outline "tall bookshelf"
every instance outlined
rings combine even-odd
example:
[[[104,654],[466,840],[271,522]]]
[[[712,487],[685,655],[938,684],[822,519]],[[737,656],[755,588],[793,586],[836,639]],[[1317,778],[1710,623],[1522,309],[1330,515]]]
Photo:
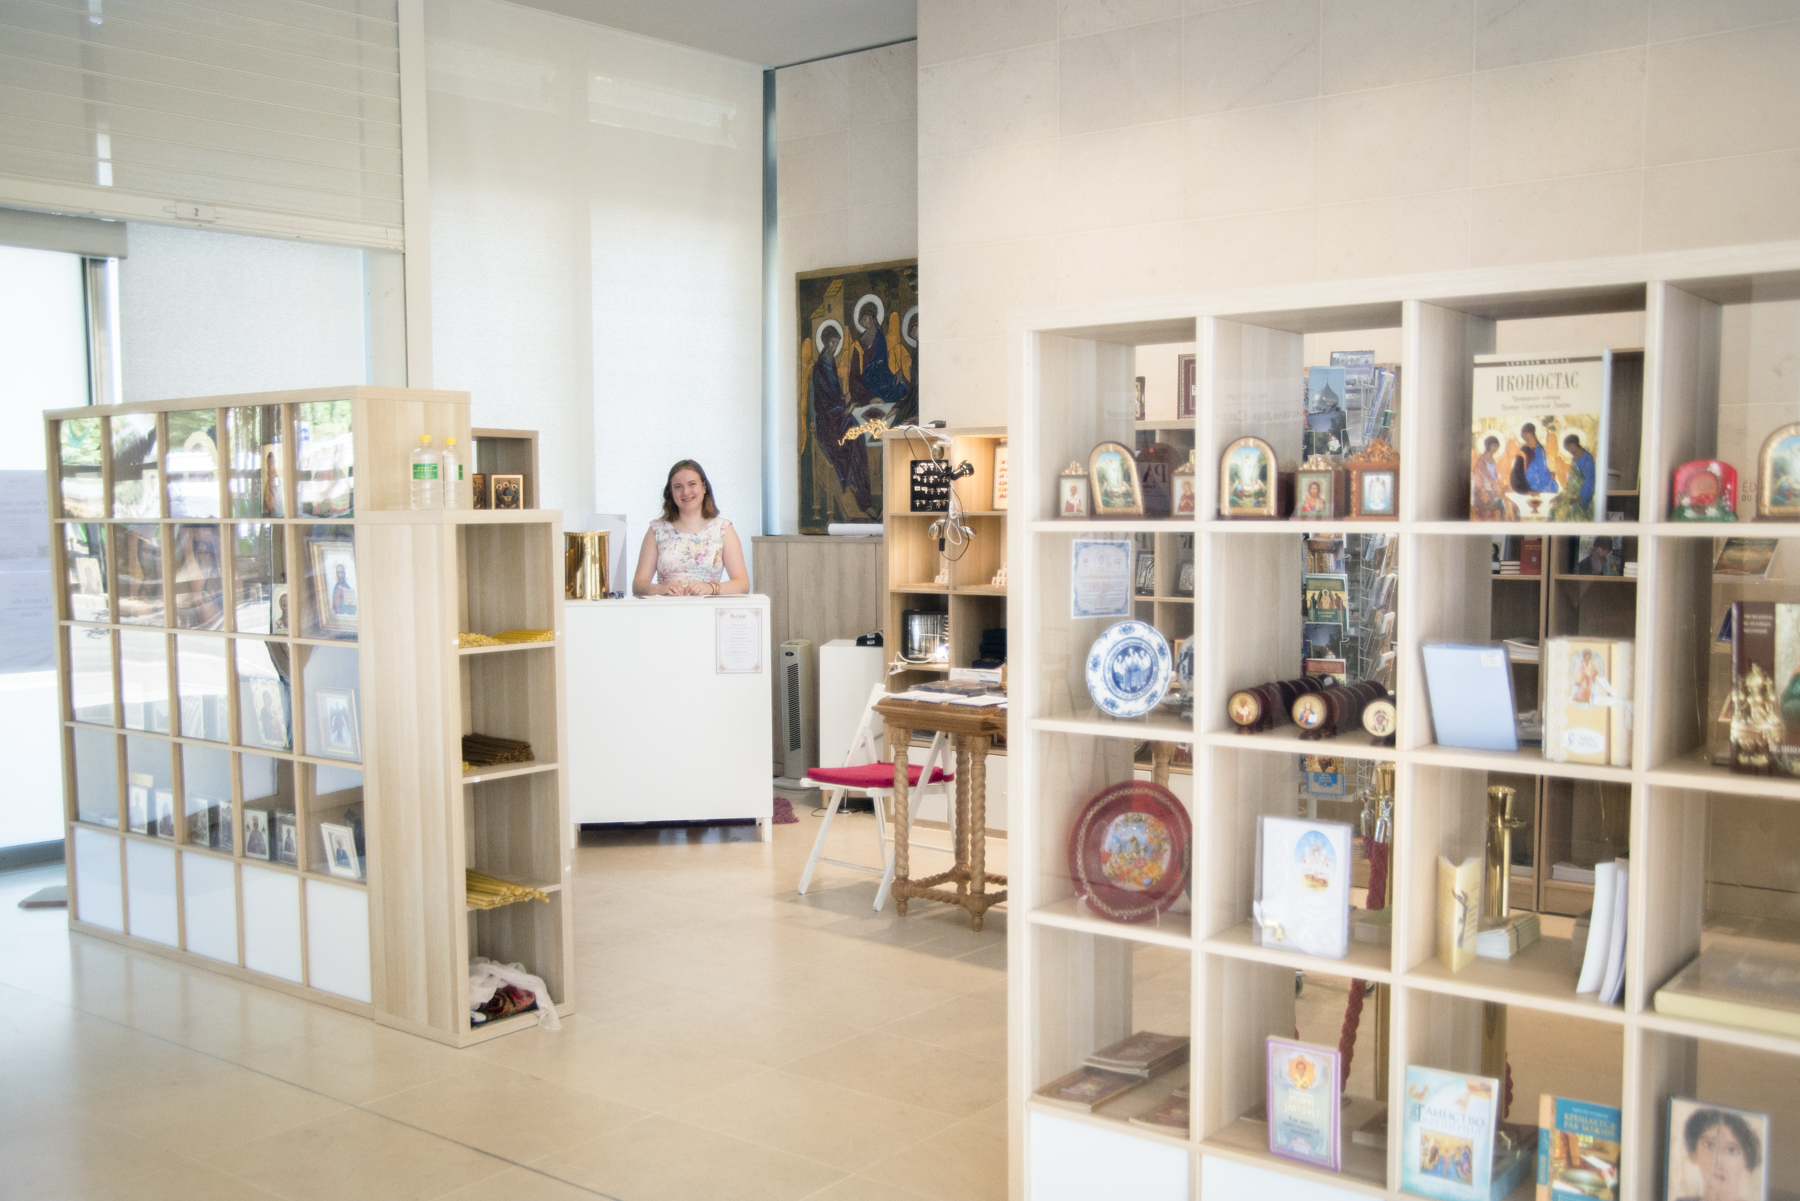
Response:
[[[1008,608],[1017,648],[1012,664],[1009,1077],[1013,1197],[1055,1197],[1072,1172],[1100,1158],[1117,1187],[1143,1198],[1239,1196],[1297,1181],[1343,1194],[1400,1199],[1399,1123],[1407,1065],[1480,1072],[1483,1021],[1498,1011],[1518,1030],[1553,1021],[1585,1047],[1606,1048],[1598,1078],[1553,1065],[1542,1090],[1623,1106],[1622,1198],[1662,1198],[1666,1100],[1676,1094],[1771,1112],[1776,1130],[1800,1123],[1798,1095],[1739,1097],[1736,1068],[1800,1056],[1800,1040],[1656,1014],[1654,992],[1698,951],[1706,918],[1708,816],[1753,802],[1800,802],[1800,780],[1735,775],[1712,762],[1704,711],[1712,635],[1714,538],[1728,534],[1800,539],[1800,522],[1755,522],[1728,527],[1668,522],[1668,483],[1675,465],[1722,452],[1748,477],[1763,433],[1800,415],[1800,404],[1751,406],[1755,436],[1721,417],[1721,330],[1735,305],[1793,335],[1790,301],[1800,293],[1800,242],[1748,248],[1243,291],[1027,312],[1012,321],[1012,512]],[[1401,344],[1400,520],[1332,523],[1333,531],[1392,534],[1399,548],[1397,746],[1376,748],[1359,729],[1321,742],[1302,741],[1292,725],[1240,736],[1224,714],[1233,689],[1295,675],[1300,658],[1301,523],[1218,519],[1218,456],[1231,439],[1252,434],[1272,443],[1281,461],[1299,458],[1298,414],[1308,335],[1382,330]],[[1608,768],[1546,762],[1536,747],[1501,755],[1436,745],[1418,647],[1436,641],[1487,642],[1498,590],[1489,568],[1494,535],[1637,537],[1639,580],[1620,587],[1636,648],[1632,765]],[[1472,355],[1493,350],[1500,322],[1641,312],[1645,328],[1642,425],[1635,452],[1643,509],[1633,521],[1563,525],[1467,521]],[[1599,780],[1628,791],[1631,868],[1625,1001],[1611,1007],[1575,993],[1569,939],[1549,936],[1510,961],[1480,960],[1453,975],[1436,959],[1436,860],[1481,853],[1488,780],[1508,775],[1553,785]],[[1257,816],[1295,813],[1299,757],[1310,752],[1395,765],[1391,945],[1354,941],[1347,959],[1330,961],[1252,944]],[[1109,622],[1069,618],[1069,541],[1075,535],[1191,534],[1198,554],[1196,702],[1191,723],[1163,711],[1125,722],[1096,712],[1083,681],[1085,653]],[[1132,772],[1131,747],[1151,738],[1193,747],[1193,909],[1144,926],[1109,923],[1078,905],[1067,865],[1070,828],[1089,798]],[[1191,521],[1059,521],[1052,517],[1056,473],[1101,440],[1131,441],[1135,348],[1192,341],[1199,353],[1198,516]],[[1365,1007],[1356,1058],[1380,1060],[1382,1082],[1345,1130],[1345,1168],[1333,1174],[1269,1155],[1258,1108],[1265,1098],[1263,1039],[1311,1020],[1296,999],[1296,975],[1384,987],[1385,1035],[1374,1003]],[[1033,1093],[1134,1028],[1192,1034],[1190,1065],[1087,1115],[1046,1104]],[[1130,1122],[1182,1081],[1193,1089],[1188,1132]],[[1348,1132],[1380,1103],[1391,1117],[1385,1149],[1353,1142]],[[1515,1101],[1512,1119],[1534,1122],[1537,1089]],[[1771,1164],[1778,1191],[1792,1159]]]
[[[410,510],[408,457],[421,434],[469,440],[468,394],[356,386],[51,411],[45,414],[58,623],[71,928],[263,984],[460,1047],[536,1023],[535,1012],[471,1026],[466,969],[472,956],[522,963],[544,979],[559,1013],[574,1008],[567,789],[557,758],[564,741],[560,513]],[[531,742],[534,760],[496,769],[463,769],[461,736],[471,731]],[[539,889],[550,898],[479,911],[466,903],[466,867]],[[554,630],[552,641],[461,649],[459,631]],[[330,827],[352,830],[352,844],[327,842]]]

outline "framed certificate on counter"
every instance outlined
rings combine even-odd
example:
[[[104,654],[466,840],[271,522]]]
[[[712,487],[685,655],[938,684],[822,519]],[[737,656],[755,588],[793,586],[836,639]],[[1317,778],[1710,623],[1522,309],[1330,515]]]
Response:
[[[716,611],[716,674],[758,674],[762,672],[762,612],[760,608],[721,608]]]

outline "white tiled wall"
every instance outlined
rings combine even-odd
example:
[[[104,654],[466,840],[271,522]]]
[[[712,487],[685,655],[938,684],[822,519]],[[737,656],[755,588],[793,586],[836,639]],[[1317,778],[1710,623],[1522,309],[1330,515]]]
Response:
[[[1015,307],[1800,238],[1800,0],[1124,0],[918,0],[918,229],[924,334],[934,368],[923,414],[964,425],[1004,422],[1003,314]]]
[[[800,272],[914,258],[918,251],[917,56],[912,42],[781,69],[776,76],[778,232],[776,301],[779,351],[777,374],[782,449],[780,462],[791,466],[795,459],[797,341],[794,278]],[[780,534],[797,534],[797,481],[790,466],[780,472]]]

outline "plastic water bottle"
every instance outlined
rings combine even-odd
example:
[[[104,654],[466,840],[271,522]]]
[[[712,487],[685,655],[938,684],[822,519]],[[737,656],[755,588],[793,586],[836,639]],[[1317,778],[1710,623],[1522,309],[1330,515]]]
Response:
[[[420,435],[420,445],[411,453],[411,507],[416,510],[442,508],[440,492],[441,484],[441,459],[433,448],[431,435]]]
[[[456,509],[463,507],[465,479],[462,465],[457,453],[455,436],[448,436],[441,458],[442,469],[441,480],[443,491],[443,508]]]

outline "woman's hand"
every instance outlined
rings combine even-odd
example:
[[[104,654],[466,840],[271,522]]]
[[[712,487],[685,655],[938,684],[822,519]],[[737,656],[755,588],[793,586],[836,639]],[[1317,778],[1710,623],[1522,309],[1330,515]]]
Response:
[[[696,596],[710,594],[712,590],[710,585],[696,580],[680,580],[671,584],[669,595],[680,596]]]

